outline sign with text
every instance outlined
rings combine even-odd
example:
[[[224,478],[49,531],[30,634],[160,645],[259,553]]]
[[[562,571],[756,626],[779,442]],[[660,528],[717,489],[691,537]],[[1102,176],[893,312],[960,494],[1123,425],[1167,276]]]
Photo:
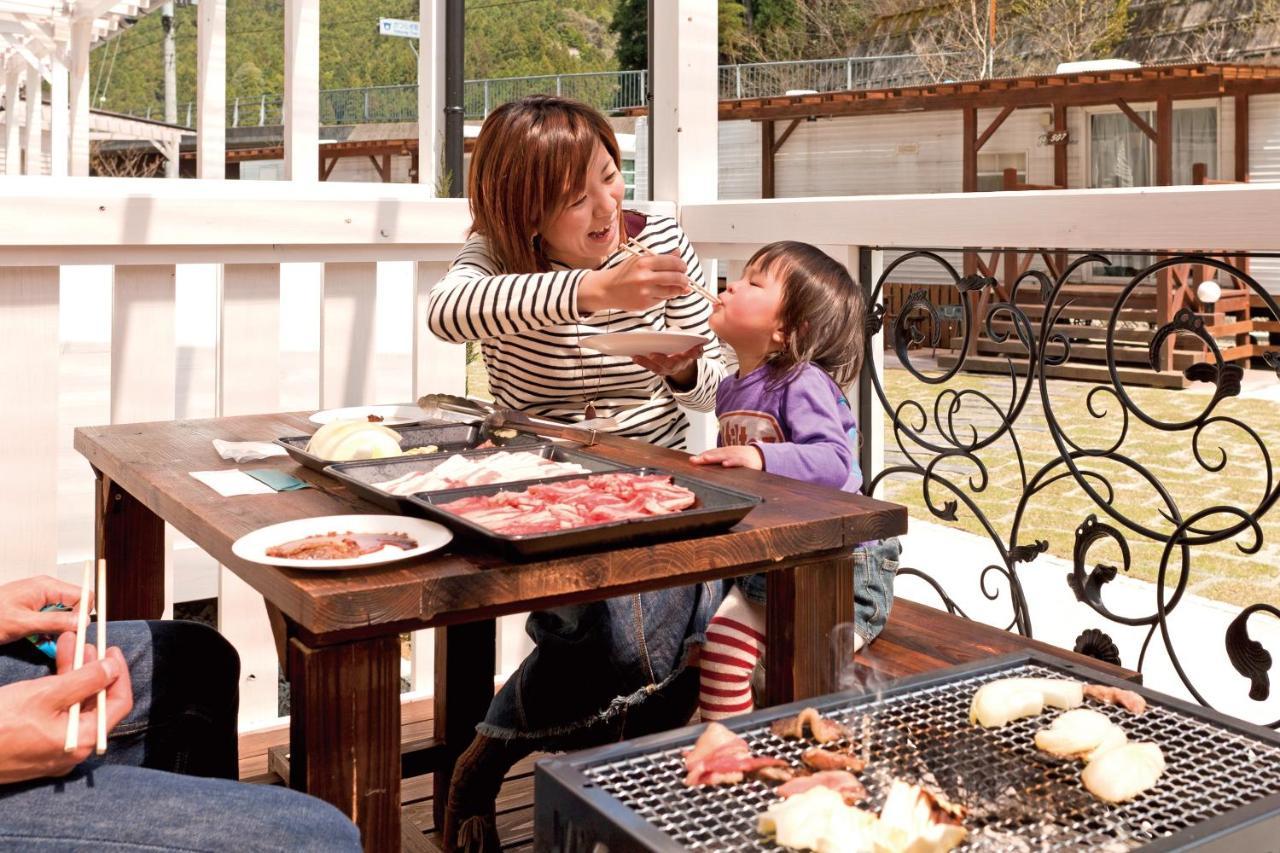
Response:
[[[1059,131],[1049,131],[1039,136],[1039,145],[1045,146],[1069,144],[1070,140],[1069,131],[1065,130]]]
[[[420,38],[420,22],[408,20],[383,18],[379,20],[379,35],[409,38]]]

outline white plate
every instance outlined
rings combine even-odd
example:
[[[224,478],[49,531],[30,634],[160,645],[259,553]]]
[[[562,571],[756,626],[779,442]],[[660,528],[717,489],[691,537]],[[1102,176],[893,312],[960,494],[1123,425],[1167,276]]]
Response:
[[[595,350],[606,355],[617,356],[641,356],[657,353],[668,355],[678,354],[695,346],[709,344],[708,339],[697,335],[674,332],[621,332],[589,336],[582,339],[580,344],[582,348]]]
[[[415,404],[399,404],[397,405],[366,405],[318,411],[309,417],[310,422],[322,425],[338,420],[366,420],[369,415],[377,415],[383,418],[382,424],[389,426],[423,421],[426,417],[425,413]]]
[[[232,546],[233,553],[242,559],[259,564],[311,570],[324,570],[377,565],[419,556],[442,548],[453,539],[452,532],[438,523],[408,516],[363,514],[308,518],[285,522],[261,528],[239,538]],[[330,532],[381,533],[403,532],[417,541],[418,548],[406,550],[393,546],[355,558],[328,560],[267,557],[266,552],[269,548],[309,536],[326,534]]]

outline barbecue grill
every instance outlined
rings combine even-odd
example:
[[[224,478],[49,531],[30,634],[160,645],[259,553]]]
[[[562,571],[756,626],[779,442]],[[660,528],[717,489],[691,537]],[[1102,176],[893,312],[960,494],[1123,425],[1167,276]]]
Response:
[[[749,743],[754,754],[780,757],[799,765],[799,754],[814,742],[781,739],[769,732],[769,722],[812,706],[857,732],[857,747],[870,762],[861,777],[870,794],[862,807],[878,811],[893,779],[931,786],[968,809],[966,851],[1051,850],[1280,850],[1280,734],[1133,685],[1043,653],[1020,653],[895,682],[876,692],[842,693],[762,711],[730,721],[733,729]],[[693,727],[540,762],[535,777],[536,845],[538,850],[599,851],[696,849],[746,851],[779,849],[756,830],[756,817],[778,799],[769,785],[753,780],[730,786],[686,788],[682,753],[691,747],[702,728]],[[1080,783],[1081,763],[1050,758],[1034,747],[1033,736],[1061,712],[1054,710],[995,729],[983,729],[967,720],[972,696],[982,684],[1002,677],[1064,677],[1136,689],[1151,705],[1142,716],[1086,700],[1086,705],[1105,713],[1125,729],[1131,741],[1152,741],[1163,749],[1168,767],[1156,787],[1126,804],[1109,804],[1093,798]]]

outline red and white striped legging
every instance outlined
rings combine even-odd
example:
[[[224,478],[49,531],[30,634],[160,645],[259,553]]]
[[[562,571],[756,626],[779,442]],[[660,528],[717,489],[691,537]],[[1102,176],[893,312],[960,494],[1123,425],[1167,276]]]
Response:
[[[700,685],[699,708],[702,721],[718,720],[752,711],[754,707],[751,689],[751,674],[763,654],[765,637],[765,611],[763,606],[749,602],[735,585],[712,619],[707,631],[707,639],[700,657]]]

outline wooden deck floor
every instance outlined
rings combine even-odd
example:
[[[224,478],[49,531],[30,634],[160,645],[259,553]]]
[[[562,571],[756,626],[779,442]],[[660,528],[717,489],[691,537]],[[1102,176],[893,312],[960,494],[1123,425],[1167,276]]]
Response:
[[[532,850],[533,826],[533,764],[543,753],[525,759],[514,766],[499,794],[497,805],[497,823],[504,850],[517,851]],[[404,779],[402,783],[402,852],[407,853],[434,853],[444,850],[433,819],[432,775],[428,774]],[[283,726],[242,736],[240,740],[240,777],[242,781],[265,784],[282,784],[280,777],[269,769],[268,751],[288,745],[288,727]],[[430,735],[433,725],[433,707],[430,699],[410,702],[402,705],[402,739],[411,739]]]

